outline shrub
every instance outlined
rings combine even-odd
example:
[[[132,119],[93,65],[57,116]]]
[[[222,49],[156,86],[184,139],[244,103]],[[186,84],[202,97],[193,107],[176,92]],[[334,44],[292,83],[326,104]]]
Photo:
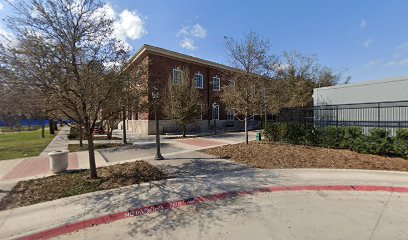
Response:
[[[72,128],[71,126],[70,131],[67,137],[69,140],[73,140],[78,138],[79,137],[79,133],[77,128],[73,127]]]
[[[396,132],[396,136],[394,140],[394,144],[393,145],[395,154],[396,154],[405,158],[408,158],[408,129],[398,129]]]
[[[352,126],[348,126],[350,127],[343,127],[344,131],[344,135],[343,138],[340,143],[340,148],[343,148],[352,149],[358,139],[364,136],[363,133],[363,129],[360,127]]]
[[[305,125],[305,135],[303,140],[305,145],[311,145],[316,146],[320,145],[321,141],[320,135],[320,131],[316,129],[313,125]]]
[[[344,139],[345,133],[344,127],[328,126],[329,127],[325,127],[320,130],[321,138],[321,146],[329,148],[341,148],[341,144]]]
[[[287,132],[287,127],[288,125],[284,123],[275,123],[271,124],[268,124],[265,130],[264,131],[265,138],[271,141],[284,141],[284,138]]]
[[[363,153],[366,153],[382,155],[391,155],[393,152],[393,141],[391,137],[389,137],[389,131],[379,128],[374,128],[369,131],[369,135],[360,137],[357,141],[355,141],[354,145],[352,148],[352,150]]]

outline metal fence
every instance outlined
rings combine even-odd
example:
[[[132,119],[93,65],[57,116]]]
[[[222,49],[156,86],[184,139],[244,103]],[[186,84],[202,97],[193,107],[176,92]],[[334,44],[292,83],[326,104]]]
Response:
[[[387,102],[367,103],[317,106],[301,108],[288,108],[282,109],[280,113],[275,118],[277,122],[308,124],[313,124],[317,127],[334,126],[361,126],[366,132],[371,128],[385,128],[394,134],[396,129],[401,128],[408,128],[408,101],[399,101],[397,102]]]

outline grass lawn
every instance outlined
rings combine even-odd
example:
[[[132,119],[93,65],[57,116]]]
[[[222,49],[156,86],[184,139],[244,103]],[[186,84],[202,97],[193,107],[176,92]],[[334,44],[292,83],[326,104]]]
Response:
[[[93,180],[89,179],[89,170],[84,170],[73,172],[69,172],[58,175],[42,178],[19,182],[0,202],[0,210],[9,209],[67,197],[96,191],[116,188],[146,182],[166,179],[170,177],[155,166],[143,161],[130,162],[132,163],[119,164],[97,168],[98,178]]]
[[[223,158],[229,159],[236,162],[245,164],[253,167],[271,169],[296,168],[319,168],[342,169],[356,169],[381,170],[408,171],[408,159],[393,157],[387,157],[368,154],[363,154],[344,149],[332,149],[317,147],[279,143],[261,143],[251,142],[247,145],[244,143],[223,146],[202,150],[203,152]]]
[[[6,133],[0,133],[0,160],[19,158],[37,156],[41,153],[54,137],[54,135],[50,135],[48,130],[46,128],[45,134],[45,138],[41,138],[41,129],[31,131],[14,132]]]

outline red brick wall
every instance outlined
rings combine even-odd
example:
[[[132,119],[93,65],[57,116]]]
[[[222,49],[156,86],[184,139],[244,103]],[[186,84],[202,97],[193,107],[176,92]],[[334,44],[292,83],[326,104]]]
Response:
[[[167,88],[167,84],[169,84],[169,77],[171,77],[173,69],[178,69],[188,68],[190,72],[191,79],[194,79],[194,74],[198,72],[203,75],[203,89],[199,89],[206,104],[210,107],[214,101],[220,105],[220,119],[222,120],[226,119],[226,113],[225,108],[219,99],[220,91],[214,91],[213,88],[212,81],[215,76],[219,77],[221,81],[221,88],[227,84],[228,84],[228,80],[222,70],[207,66],[193,63],[168,57],[164,56],[157,55],[149,53],[148,55],[149,61],[149,72],[148,77],[149,81],[149,89],[155,84],[162,90]],[[208,109],[208,113],[203,115],[203,119],[208,119],[209,115],[211,120],[211,109]],[[149,119],[154,119],[154,114],[149,114]],[[165,119],[162,115],[159,119]],[[152,96],[149,96],[150,101]],[[163,94],[163,90],[161,93]]]

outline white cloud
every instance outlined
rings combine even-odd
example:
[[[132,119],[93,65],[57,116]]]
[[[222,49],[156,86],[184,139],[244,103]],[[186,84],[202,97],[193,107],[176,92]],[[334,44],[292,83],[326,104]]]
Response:
[[[190,50],[194,50],[198,48],[194,43],[194,39],[202,39],[206,38],[207,34],[207,30],[199,24],[197,22],[197,24],[190,26],[183,26],[177,33],[177,37],[182,37],[182,39],[180,42],[180,46],[186,49]]]
[[[144,21],[142,19],[135,11],[131,11],[126,9],[119,13],[114,10],[112,6],[109,3],[102,6],[99,10],[94,13],[93,17],[98,18],[104,17],[113,21],[114,21],[114,31],[113,33],[116,38],[124,42],[125,46],[130,48],[130,44],[126,41],[129,39],[132,40],[136,40],[142,37],[147,34],[147,30],[146,30]]]
[[[4,6],[1,2],[0,4],[0,10],[1,12],[4,8]]]
[[[378,60],[373,60],[375,61],[371,61],[364,65],[367,67],[371,67],[376,66],[382,63],[382,61]]]
[[[190,31],[193,36],[199,38],[206,38],[207,34],[207,30],[203,28],[200,24],[195,24],[191,29],[191,31]]]
[[[180,40],[180,46],[184,48],[189,50],[193,50],[197,49],[197,46],[194,45],[194,40],[190,38],[185,37],[181,42]]]
[[[371,38],[367,39],[367,40],[363,42],[363,47],[366,48],[370,47],[373,43],[373,42],[372,38]]]
[[[180,29],[177,34],[177,36],[193,37],[202,39],[206,38],[207,34],[207,30],[199,24],[198,23],[192,26],[185,26]]]
[[[390,61],[386,63],[385,62],[385,66],[392,66],[397,64],[397,61]]]
[[[147,34],[147,32],[144,26],[144,22],[142,20],[135,12],[131,12],[127,10],[124,10],[119,14],[119,18],[115,25],[115,33],[122,39],[128,38],[132,40],[136,40]]]
[[[364,19],[363,18],[360,24],[360,28],[365,28],[366,24],[366,20]]]
[[[0,26],[0,44],[9,45],[13,45],[17,42],[16,41],[15,35],[14,35],[10,33],[1,25]]]

